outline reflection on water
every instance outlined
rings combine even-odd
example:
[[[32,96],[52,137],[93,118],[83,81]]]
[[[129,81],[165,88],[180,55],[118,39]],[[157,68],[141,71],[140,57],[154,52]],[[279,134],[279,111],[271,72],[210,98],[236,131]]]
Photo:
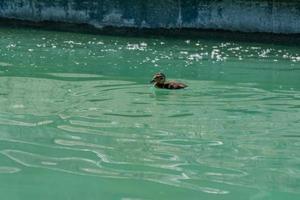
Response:
[[[66,186],[72,182],[87,181],[83,189],[95,195],[102,194],[107,199],[182,199],[188,195],[190,199],[208,198],[217,199],[239,199],[242,194],[248,199],[295,199],[300,194],[299,125],[300,119],[299,56],[299,48],[256,44],[242,44],[220,41],[190,41],[167,39],[123,38],[37,31],[4,29],[0,31],[0,133],[0,177],[4,180],[16,177],[26,177],[29,181],[32,174],[40,173],[44,176],[56,172],[52,177]],[[172,78],[179,79],[189,85],[188,89],[177,91],[158,90],[147,84],[155,71],[163,71]],[[94,180],[103,181],[113,189],[102,188],[93,189]],[[30,190],[17,182],[10,183],[21,192]],[[44,180],[42,185],[32,185],[37,190],[47,186],[48,182]],[[1,196],[11,197],[9,191],[0,191]],[[80,195],[72,199],[83,199]],[[131,181],[130,185],[121,180]],[[8,188],[4,181],[1,186]],[[52,197],[45,195],[45,200]],[[114,196],[117,192],[121,196]]]

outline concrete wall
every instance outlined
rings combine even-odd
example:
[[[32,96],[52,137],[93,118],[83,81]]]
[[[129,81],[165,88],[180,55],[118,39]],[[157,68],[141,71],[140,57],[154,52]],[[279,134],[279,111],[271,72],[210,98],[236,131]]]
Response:
[[[217,29],[250,32],[292,33],[300,33],[300,0],[0,0],[0,17],[6,18],[22,19],[41,22],[45,20],[76,23],[86,23],[99,28],[106,26],[146,28],[184,28]]]

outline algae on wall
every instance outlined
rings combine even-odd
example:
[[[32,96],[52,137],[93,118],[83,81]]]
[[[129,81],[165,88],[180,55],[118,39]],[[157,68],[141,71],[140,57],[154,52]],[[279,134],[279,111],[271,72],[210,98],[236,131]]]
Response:
[[[142,27],[153,28],[191,28],[232,30],[250,32],[296,33],[300,33],[300,1],[296,0],[125,0],[25,0],[2,0],[0,3],[0,17],[7,18],[23,19],[35,21],[42,21],[46,20],[77,23],[85,23],[93,25],[96,27],[111,26],[121,27],[119,26],[142,28]]]

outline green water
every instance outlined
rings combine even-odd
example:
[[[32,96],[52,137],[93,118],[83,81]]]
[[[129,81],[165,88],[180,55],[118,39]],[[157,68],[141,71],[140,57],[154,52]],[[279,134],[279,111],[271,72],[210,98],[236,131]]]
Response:
[[[114,37],[45,31],[0,28],[0,197],[6,200],[51,200],[55,199],[72,200],[118,199],[123,200],[193,199],[264,200],[300,199],[300,47],[290,46],[213,40]],[[153,74],[160,71],[164,72],[170,79],[179,80],[189,85],[188,89],[177,91],[158,90],[148,84]]]

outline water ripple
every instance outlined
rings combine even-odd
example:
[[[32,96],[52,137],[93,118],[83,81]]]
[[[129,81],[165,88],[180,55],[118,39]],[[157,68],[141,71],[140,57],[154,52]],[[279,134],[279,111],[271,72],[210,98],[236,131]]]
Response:
[[[6,149],[0,152],[12,160],[22,165],[27,167],[42,168],[80,175],[87,175],[103,177],[112,178],[141,179],[160,183],[177,187],[181,187],[185,188],[213,194],[227,194],[230,192],[219,189],[194,185],[189,183],[185,183],[183,180],[191,179],[185,174],[183,173],[176,173],[172,175],[169,173],[162,173],[163,171],[161,169],[156,172],[148,168],[142,168],[141,171],[136,169],[127,170],[123,167],[110,165],[110,167],[104,167],[101,162],[83,158],[73,157],[66,157],[62,158],[46,156],[15,150]]]
[[[21,171],[21,169],[14,167],[10,167],[0,166],[0,174],[10,174],[17,173]]]

